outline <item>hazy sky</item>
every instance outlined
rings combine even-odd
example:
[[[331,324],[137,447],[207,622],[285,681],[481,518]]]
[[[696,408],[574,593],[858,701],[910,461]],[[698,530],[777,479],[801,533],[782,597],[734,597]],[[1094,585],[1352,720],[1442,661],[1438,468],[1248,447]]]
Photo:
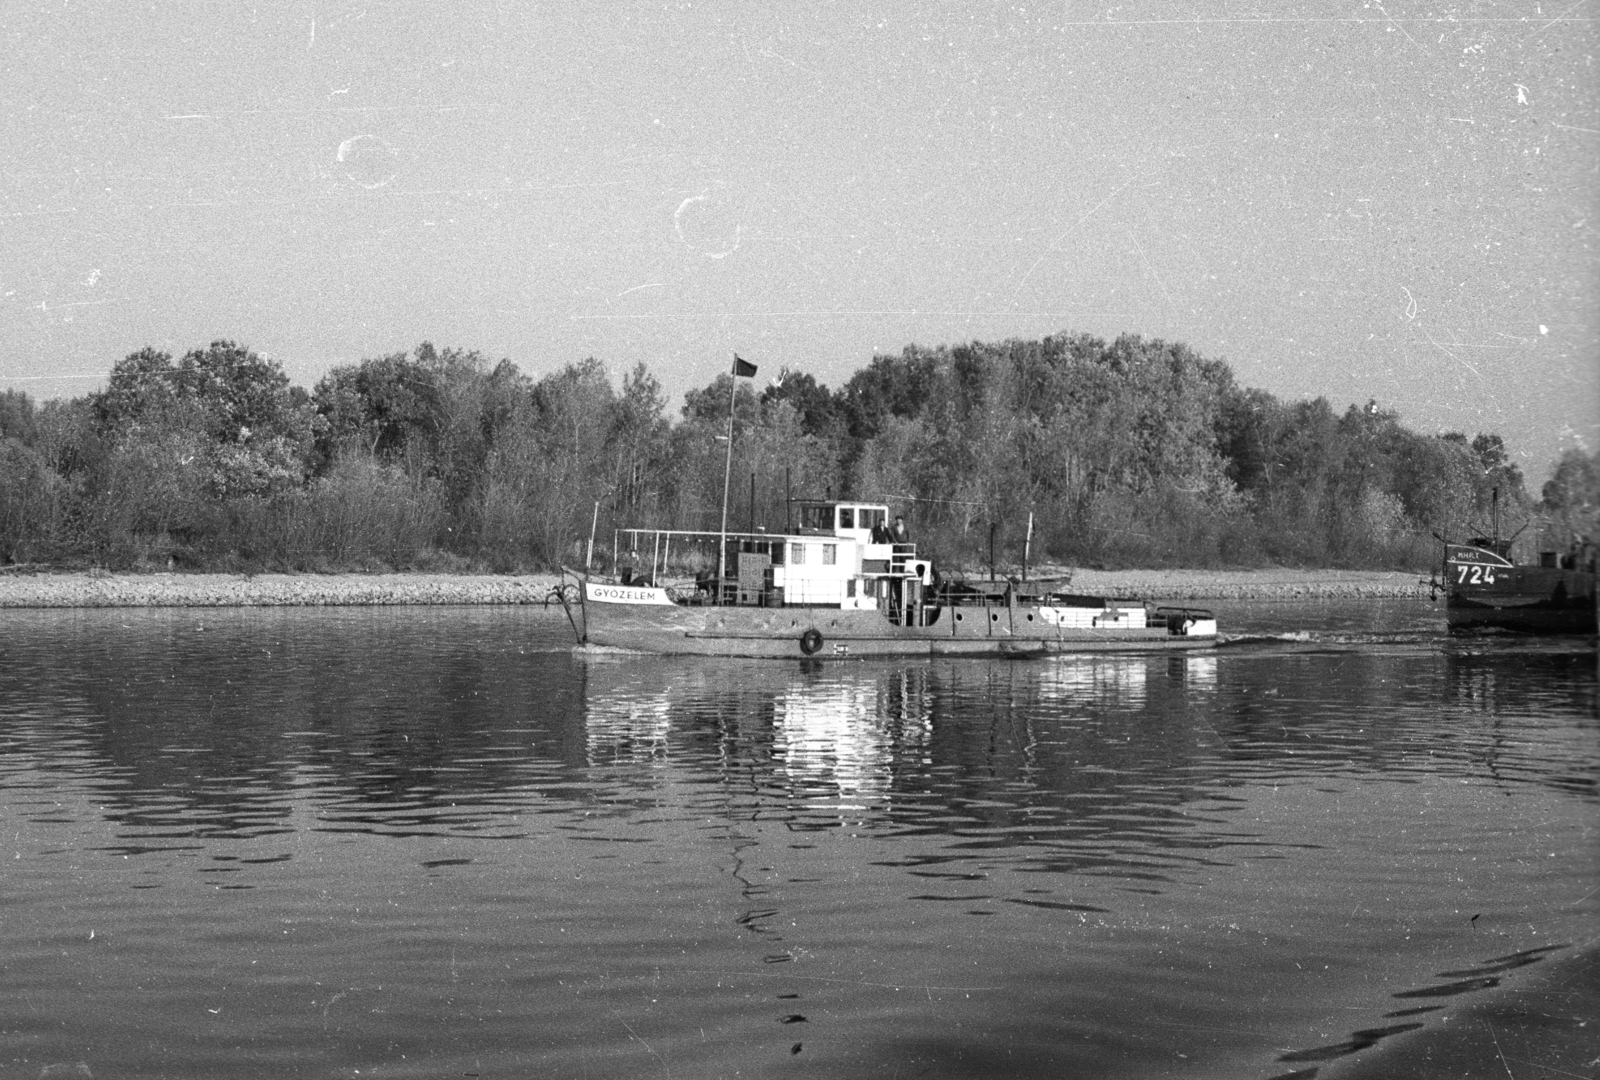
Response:
[[[1600,448],[1600,271],[1596,262],[1600,111],[1595,1],[1427,3],[1347,0],[1151,0],[1145,3],[556,4],[346,0],[0,1],[0,385],[47,397],[93,390],[116,360],[148,344],[177,354],[226,336],[276,359],[308,389],[329,367],[433,342],[510,358],[534,377],[592,355],[617,375],[645,360],[674,395],[712,380],[736,350],[771,376],[786,364],[836,386],[879,351],[1080,331],[1181,340],[1283,399],[1326,395],[1337,407],[1374,398],[1419,431],[1501,432],[1537,483],[1563,447]]]

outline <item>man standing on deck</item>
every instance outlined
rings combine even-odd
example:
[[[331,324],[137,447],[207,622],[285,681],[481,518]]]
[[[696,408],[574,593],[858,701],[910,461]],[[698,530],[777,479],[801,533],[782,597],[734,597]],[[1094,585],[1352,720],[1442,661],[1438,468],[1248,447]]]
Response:
[[[893,544],[909,544],[911,540],[909,531],[902,516],[897,515],[890,531]]]

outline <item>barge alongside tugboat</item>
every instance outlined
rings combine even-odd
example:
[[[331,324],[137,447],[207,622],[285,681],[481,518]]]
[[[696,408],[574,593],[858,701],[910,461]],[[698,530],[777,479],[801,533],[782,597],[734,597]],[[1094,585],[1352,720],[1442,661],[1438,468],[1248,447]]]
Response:
[[[910,542],[897,541],[887,533],[888,506],[868,502],[807,500],[798,502],[799,525],[783,534],[722,534],[720,574],[703,575],[692,587],[670,588],[626,572],[616,581],[582,580],[579,634],[582,643],[650,652],[736,657],[813,659],[900,656],[1016,657],[1099,651],[1144,651],[1206,648],[1217,643],[1217,622],[1209,611],[1073,594],[1044,583],[946,581]],[[655,533],[655,543],[715,538],[720,534],[636,530],[633,538]]]

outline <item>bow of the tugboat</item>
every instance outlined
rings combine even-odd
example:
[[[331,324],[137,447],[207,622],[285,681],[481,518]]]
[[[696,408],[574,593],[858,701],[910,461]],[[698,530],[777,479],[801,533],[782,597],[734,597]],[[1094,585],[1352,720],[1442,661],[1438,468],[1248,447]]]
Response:
[[[556,589],[555,593],[567,615],[578,645],[587,644],[586,593],[587,574],[583,574],[566,567],[562,567],[563,579]]]

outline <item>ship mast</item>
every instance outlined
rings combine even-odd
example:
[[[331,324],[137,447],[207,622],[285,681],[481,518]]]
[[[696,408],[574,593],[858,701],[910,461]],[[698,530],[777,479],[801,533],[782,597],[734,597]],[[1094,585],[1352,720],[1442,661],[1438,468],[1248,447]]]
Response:
[[[730,399],[726,440],[725,471],[720,533],[719,560],[717,576],[717,604],[722,602],[726,564],[728,499],[731,476],[731,456],[734,428],[734,411],[738,376],[754,378],[758,366],[746,362],[735,353],[733,357],[732,378],[730,382]]]

